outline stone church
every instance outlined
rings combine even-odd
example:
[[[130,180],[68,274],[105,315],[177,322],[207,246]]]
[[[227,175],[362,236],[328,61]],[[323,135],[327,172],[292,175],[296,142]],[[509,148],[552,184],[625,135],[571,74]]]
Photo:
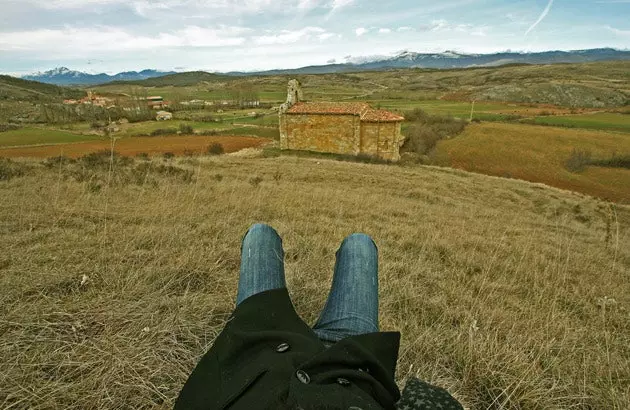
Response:
[[[388,111],[372,109],[367,103],[353,102],[304,102],[303,93],[300,83],[296,80],[289,81],[287,101],[280,108],[280,149],[304,150],[330,153],[372,156],[397,162],[400,158],[399,150],[405,140],[400,131],[404,118]]]

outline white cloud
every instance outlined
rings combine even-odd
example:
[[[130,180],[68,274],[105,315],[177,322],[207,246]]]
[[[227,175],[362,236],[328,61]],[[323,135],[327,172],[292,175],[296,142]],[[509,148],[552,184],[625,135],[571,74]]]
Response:
[[[430,24],[421,26],[421,30],[426,31],[433,31],[433,32],[450,29],[450,26],[447,20],[441,19],[437,20],[433,20]]]
[[[326,40],[335,37],[339,37],[339,35],[334,33],[327,32],[325,33],[320,34],[316,37],[321,40]]]
[[[356,36],[359,37],[367,33],[369,30],[365,28],[361,27],[355,30]]]
[[[606,26],[607,29],[617,35],[622,36],[630,36],[630,30],[624,30],[612,27],[613,26]]]
[[[420,31],[439,33],[457,33],[466,34],[474,36],[486,36],[489,26],[475,26],[471,24],[453,24],[443,19],[438,20],[434,20],[429,24],[424,25],[420,26]]]
[[[331,6],[333,12],[345,7],[349,6],[355,2],[355,0],[333,0]]]
[[[29,3],[43,9],[53,10],[74,9],[80,9],[97,12],[107,6],[127,6],[141,16],[150,17],[158,13],[171,12],[176,14],[203,15],[207,18],[226,16],[237,16],[264,13],[273,13],[290,14],[296,11],[305,12],[317,7],[326,7],[336,9],[341,8],[352,3],[355,0],[23,0],[25,4]]]
[[[398,32],[407,32],[415,30],[411,27],[407,26],[402,26],[397,29]]]
[[[391,29],[387,28],[381,28],[380,30],[379,28],[379,33],[382,34],[386,34],[391,33]]]
[[[334,35],[333,33],[329,33],[324,29],[320,27],[306,27],[299,30],[283,30],[277,34],[273,34],[254,37],[253,40],[254,43],[260,45],[287,44],[295,43],[299,41],[309,39],[316,35],[321,39],[329,38],[328,34]]]
[[[244,33],[250,32],[247,28],[223,26],[215,28],[206,28],[195,26],[190,26],[171,32],[164,32],[149,36],[132,34],[118,28],[110,27],[79,28],[49,29],[42,29],[27,31],[2,33],[0,37],[0,50],[8,51],[13,50],[42,51],[64,55],[105,51],[121,51],[155,49],[163,47],[220,47],[242,45],[245,41]]]

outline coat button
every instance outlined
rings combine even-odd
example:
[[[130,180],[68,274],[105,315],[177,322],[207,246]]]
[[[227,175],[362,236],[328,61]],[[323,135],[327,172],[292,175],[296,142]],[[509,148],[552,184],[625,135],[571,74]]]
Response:
[[[289,350],[290,349],[290,345],[287,343],[282,343],[276,347],[276,352],[281,353],[283,353]]]
[[[337,378],[337,383],[343,386],[349,386],[351,384],[350,381],[344,378]]]
[[[305,384],[309,384],[310,383],[310,379],[309,375],[306,372],[302,370],[298,370],[296,373],[296,376],[301,383]]]

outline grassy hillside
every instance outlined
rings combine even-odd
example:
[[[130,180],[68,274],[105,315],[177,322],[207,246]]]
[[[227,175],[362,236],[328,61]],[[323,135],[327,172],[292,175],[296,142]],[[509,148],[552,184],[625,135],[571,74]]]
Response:
[[[484,124],[471,124],[459,137],[438,142],[436,157],[440,164],[496,176],[516,178],[543,183],[565,189],[569,189],[612,200],[630,203],[630,169],[590,167],[582,173],[573,173],[566,169],[564,165],[574,149],[588,150],[598,159],[610,158],[615,153],[622,155],[630,152],[630,135],[623,133],[614,133],[517,124],[482,123]]]
[[[211,82],[222,81],[228,79],[232,79],[233,77],[201,71],[190,72],[173,74],[143,80],[131,81],[117,81],[106,84],[107,85],[135,85],[147,87],[174,86],[181,87],[195,85],[205,82]]]
[[[377,102],[386,100],[413,101],[444,99],[454,101],[509,101],[527,104],[555,104],[567,107],[604,108],[622,106],[630,100],[630,61],[619,61],[578,64],[538,65],[517,65],[497,67],[447,70],[409,69],[388,71],[314,75],[287,75],[244,77],[231,77],[201,72],[183,73],[137,82],[123,82],[97,87],[98,92],[127,92],[131,84],[158,88],[151,91],[171,98],[176,94],[185,94],[191,98],[213,99],[221,97],[225,89],[247,86],[258,92],[264,102],[281,102],[285,100],[287,80],[297,77],[303,84],[306,100],[340,100],[357,99]],[[172,85],[187,89],[171,90]]]
[[[345,235],[358,230],[373,235],[380,250],[381,328],[403,332],[397,377],[401,383],[412,374],[447,388],[469,408],[555,408],[626,409],[630,407],[630,318],[627,310],[630,303],[630,209],[540,185],[438,168],[406,168],[293,158],[255,159],[222,157],[167,164],[194,172],[192,180],[157,164],[115,165],[113,172],[56,164],[50,170],[32,163],[23,176],[0,182],[0,289],[0,361],[4,369],[0,382],[0,407],[43,409],[92,408],[169,408],[195,364],[221,330],[235,304],[240,241],[248,225],[262,220],[275,226],[284,239],[288,285],[298,312],[312,324],[323,305],[331,280],[335,250]]]
[[[85,92],[80,90],[41,83],[36,81],[31,81],[4,75],[0,75],[0,100],[42,101],[47,101],[52,99],[57,100],[68,98],[81,98],[85,96]]]

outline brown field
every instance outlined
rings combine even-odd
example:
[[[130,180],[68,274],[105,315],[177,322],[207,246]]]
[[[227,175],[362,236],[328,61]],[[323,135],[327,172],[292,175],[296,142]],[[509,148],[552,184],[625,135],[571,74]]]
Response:
[[[134,137],[115,140],[115,151],[122,155],[133,156],[142,153],[153,155],[171,152],[178,156],[188,153],[205,153],[208,147],[214,143],[219,143],[223,146],[226,153],[236,152],[245,148],[260,147],[270,142],[271,140],[257,137],[235,136],[165,136],[161,137]],[[15,158],[45,158],[62,155],[72,158],[76,158],[94,152],[111,149],[110,141],[90,141],[90,142],[28,147],[21,147],[6,149],[0,149],[0,157]]]
[[[630,152],[630,134],[539,126],[520,124],[490,123],[472,124],[459,137],[438,142],[437,160],[440,164],[475,172],[503,177],[516,178],[534,182],[540,182],[556,187],[580,192],[597,197],[623,203],[630,203],[630,169],[590,167],[582,173],[571,173],[563,165],[575,148],[591,151],[595,158],[609,158],[614,152],[621,154]]]
[[[94,178],[60,167],[49,169],[30,160],[23,176],[0,183],[0,409],[170,409],[188,375],[224,325],[234,307],[241,239],[248,225],[261,221],[273,224],[284,238],[287,282],[297,310],[308,323],[313,323],[324,303],[331,280],[335,251],[343,237],[358,230],[373,235],[380,252],[380,316],[382,329],[403,332],[396,380],[402,385],[407,377],[416,376],[449,389],[469,409],[629,409],[630,397],[630,208],[547,186],[436,167],[398,167],[290,157],[246,159],[226,156],[174,159],[171,164],[195,172],[191,181],[157,173],[145,179],[156,183],[124,182],[121,168]],[[113,182],[95,190],[93,180]]]

